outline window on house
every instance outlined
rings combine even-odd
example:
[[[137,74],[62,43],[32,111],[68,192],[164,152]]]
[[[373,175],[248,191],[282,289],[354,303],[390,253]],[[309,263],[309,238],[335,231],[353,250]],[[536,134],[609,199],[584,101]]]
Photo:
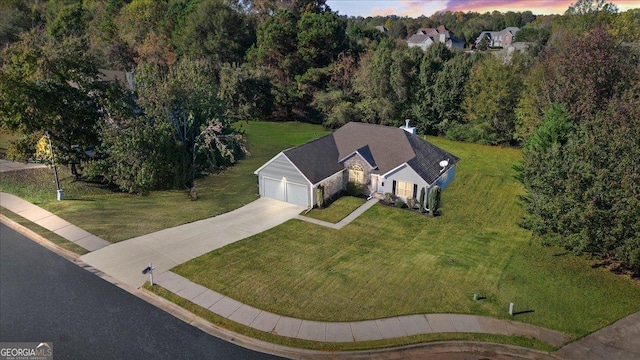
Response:
[[[362,167],[358,164],[353,164],[349,170],[349,182],[351,182],[359,184],[363,184],[364,182],[364,172]]]
[[[395,195],[401,197],[406,198],[410,198],[414,197],[414,184],[412,183],[400,181],[396,181],[395,184]]]

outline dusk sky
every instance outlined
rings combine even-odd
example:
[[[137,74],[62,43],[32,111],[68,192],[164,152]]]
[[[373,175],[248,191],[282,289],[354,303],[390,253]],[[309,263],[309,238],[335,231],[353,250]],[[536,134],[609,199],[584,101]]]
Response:
[[[418,17],[422,15],[429,16],[438,11],[474,11],[482,13],[495,10],[502,12],[513,11],[532,11],[535,15],[550,14],[563,14],[571,4],[578,0],[327,0],[326,2],[333,11],[337,11],[340,15],[357,16],[395,15],[413,17]],[[617,5],[621,12],[633,8],[640,8],[640,0],[621,0],[612,2]]]

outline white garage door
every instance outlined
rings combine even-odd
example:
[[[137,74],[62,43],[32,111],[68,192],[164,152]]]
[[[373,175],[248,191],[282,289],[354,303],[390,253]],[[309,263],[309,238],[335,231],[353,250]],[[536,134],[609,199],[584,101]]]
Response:
[[[282,201],[285,201],[285,186],[284,181],[273,180],[273,179],[263,177],[264,193],[263,191],[264,196]]]
[[[300,184],[293,183],[287,182],[286,185],[286,201],[298,205],[305,206],[309,205],[307,189],[307,186]]]
[[[271,178],[263,177],[262,180],[264,189],[263,196],[303,206],[309,206],[307,186],[302,184],[288,182],[285,180],[276,180]]]

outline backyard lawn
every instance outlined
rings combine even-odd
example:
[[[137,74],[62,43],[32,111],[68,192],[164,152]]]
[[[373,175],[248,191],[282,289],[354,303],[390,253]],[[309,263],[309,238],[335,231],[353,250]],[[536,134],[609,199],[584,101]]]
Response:
[[[174,268],[174,272],[238,300],[271,312],[310,320],[343,321],[382,318],[397,315],[420,313],[466,313],[508,318],[509,302],[515,302],[515,320],[559,330],[578,338],[640,309],[640,283],[593,266],[594,262],[565,253],[561,249],[540,246],[540,241],[517,225],[524,215],[516,199],[524,191],[515,178],[512,166],[520,160],[520,151],[430,138],[431,142],[460,157],[456,179],[443,192],[442,217],[432,218],[379,204],[339,231],[297,220],[293,220],[263,233],[207,254]],[[485,298],[477,302],[472,299],[474,292]]]
[[[60,202],[56,201],[56,190],[52,169],[44,169],[4,173],[0,173],[0,190],[17,195],[52,212],[66,220],[108,241],[116,242],[163,229],[213,216],[233,210],[258,198],[257,177],[252,173],[281,150],[321,136],[327,133],[321,126],[301,123],[281,123],[251,122],[236,125],[246,131],[250,156],[222,173],[202,178],[197,181],[198,201],[191,201],[187,190],[159,191],[143,196],[112,192],[100,185],[74,181],[66,168],[59,169],[61,177],[61,186],[65,191],[65,200]]]

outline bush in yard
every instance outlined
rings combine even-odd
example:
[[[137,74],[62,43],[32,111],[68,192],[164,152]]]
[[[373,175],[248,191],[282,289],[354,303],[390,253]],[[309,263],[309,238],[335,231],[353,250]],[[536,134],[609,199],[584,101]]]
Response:
[[[419,208],[420,213],[424,213],[425,211],[425,199],[426,191],[424,187],[423,186],[420,193]]]
[[[347,193],[351,196],[360,197],[363,193],[363,186],[359,184],[352,182],[348,182],[347,185]]]
[[[437,214],[438,208],[440,204],[440,197],[441,191],[440,187],[436,185],[431,188],[430,187],[428,200],[429,202],[429,209],[432,216],[436,216]]]
[[[396,199],[394,204],[396,208],[397,207],[400,208],[404,208],[406,204],[405,203],[402,199],[398,198],[399,199]]]
[[[395,200],[396,200],[395,196],[391,193],[388,192],[384,194],[384,202],[388,205],[394,204]]]
[[[408,198],[406,203],[408,208],[411,209],[415,209],[417,206],[417,200],[414,198]]]

